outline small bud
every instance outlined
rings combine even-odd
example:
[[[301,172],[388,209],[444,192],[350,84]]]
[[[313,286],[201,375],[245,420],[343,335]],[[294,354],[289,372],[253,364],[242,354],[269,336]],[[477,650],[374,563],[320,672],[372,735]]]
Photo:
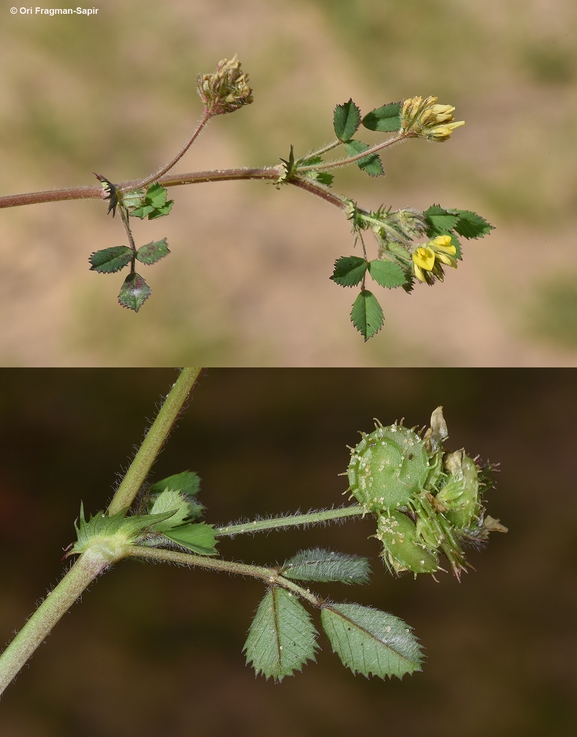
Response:
[[[253,102],[252,90],[248,85],[248,75],[241,71],[241,65],[236,55],[230,61],[226,59],[219,61],[215,73],[199,75],[197,79],[197,90],[206,110],[210,110],[215,115],[233,112],[243,106]]]

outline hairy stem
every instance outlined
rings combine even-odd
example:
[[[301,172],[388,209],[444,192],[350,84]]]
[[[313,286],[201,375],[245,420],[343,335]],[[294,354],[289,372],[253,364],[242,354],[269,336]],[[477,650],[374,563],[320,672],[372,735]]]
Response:
[[[108,514],[112,515],[131,505],[151,468],[193,389],[203,369],[197,368],[184,368],[164,401],[160,410],[141,445],[122,482],[116,491],[108,509]]]
[[[138,189],[143,188],[152,183],[158,180],[175,166],[184,155],[198,136],[203,128],[214,115],[211,109],[205,109],[202,117],[192,135],[181,149],[169,163],[162,167],[154,174],[137,183],[136,185],[132,185],[129,189]]]
[[[365,514],[365,510],[359,505],[353,505],[342,508],[316,511],[307,513],[252,521],[215,528],[216,537],[233,536],[238,534],[259,532],[274,529],[323,523],[354,516],[361,516]]]
[[[74,564],[58,584],[46,597],[24,626],[0,656],[0,696],[38,647],[45,639],[59,620],[74,603],[93,580],[107,567],[108,563],[99,552],[87,551]]]
[[[409,133],[402,131],[396,135],[356,155],[320,164],[297,167],[297,172],[329,170],[335,168],[349,165],[374,154],[379,151],[385,148],[401,142],[410,137],[415,137]]]
[[[204,569],[225,572],[236,575],[249,576],[263,580],[268,584],[276,584],[295,592],[315,606],[319,606],[318,597],[296,584],[282,576],[276,568],[270,568],[240,563],[235,561],[230,561],[159,548],[154,548],[143,546],[131,546],[129,550],[129,557],[133,557],[147,560],[172,563],[180,565],[199,567]]]
[[[168,173],[156,180],[165,187],[169,187],[199,183],[240,180],[261,180],[277,182],[281,176],[283,169],[281,165],[276,167],[249,168],[214,170],[187,173],[176,175]],[[69,200],[90,199],[106,199],[107,195],[101,185],[88,186],[19,194],[0,197],[0,209],[5,208],[35,204]],[[310,180],[294,178],[286,182],[306,190],[337,206],[343,208],[342,199]],[[126,191],[141,188],[143,180],[128,180],[116,184],[117,190]]]

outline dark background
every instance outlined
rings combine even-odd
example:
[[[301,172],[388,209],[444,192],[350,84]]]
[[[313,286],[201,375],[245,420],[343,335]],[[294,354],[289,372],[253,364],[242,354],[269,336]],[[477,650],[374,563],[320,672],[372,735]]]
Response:
[[[277,686],[245,666],[242,648],[252,615],[265,589],[259,582],[205,572],[123,561],[99,580],[67,614],[0,702],[0,734],[12,737],[61,737],[183,735],[348,735],[367,731],[447,737],[493,735],[573,735],[576,719],[575,458],[577,399],[576,370],[210,370],[203,375],[190,405],[154,469],[153,480],[188,468],[200,473],[208,522],[225,523],[243,516],[341,505],[347,484],[341,476],[360,430],[371,431],[374,416],[386,424],[405,416],[407,425],[425,425],[436,405],[443,404],[450,434],[448,449],[461,448],[501,464],[497,488],[488,499],[488,511],[509,527],[508,535],[494,535],[486,551],[469,555],[475,569],[458,582],[450,575],[392,578],[381,563],[369,518],[315,530],[277,533],[219,543],[222,556],[262,564],[278,562],[302,548],[317,544],[370,557],[374,573],[368,587],[314,586],[338,601],[356,601],[390,611],[413,626],[427,652],[423,672],[399,681],[368,680],[344,668],[321,632],[318,662]],[[115,483],[176,374],[175,370],[6,370],[0,373],[0,425],[2,456],[0,484],[0,638],[7,641],[63,572],[62,549],[73,540],[80,499],[92,514],[106,506]]]

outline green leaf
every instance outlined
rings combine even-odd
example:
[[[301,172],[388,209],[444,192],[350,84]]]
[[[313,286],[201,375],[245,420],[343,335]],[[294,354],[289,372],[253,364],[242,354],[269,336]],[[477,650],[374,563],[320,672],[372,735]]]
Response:
[[[379,285],[388,288],[394,288],[402,286],[406,283],[406,275],[400,265],[391,261],[387,261],[376,259],[368,263],[368,269],[371,276]]]
[[[334,175],[328,172],[311,170],[304,172],[299,171],[299,167],[309,166],[313,166],[316,164],[320,164],[324,161],[320,155],[297,161],[296,164],[296,171],[303,176],[313,179],[327,186],[331,185],[334,178]]]
[[[243,649],[246,654],[247,663],[251,663],[257,674],[262,673],[267,679],[271,677],[277,682],[299,670],[309,660],[315,660],[316,640],[317,633],[312,623],[310,615],[300,603],[294,594],[275,586],[268,591],[259,606],[249,630],[249,634]]]
[[[200,479],[197,473],[188,471],[172,475],[155,483],[150,490],[152,494],[160,493],[166,489],[171,489],[183,492],[184,494],[192,496],[198,494],[200,487]]]
[[[360,110],[350,98],[349,101],[341,105],[337,105],[334,112],[333,122],[335,134],[339,140],[344,142],[350,140],[357,130],[360,124]]]
[[[362,170],[371,176],[377,176],[384,175],[384,170],[380,159],[377,154],[372,154],[355,162],[359,167]],[[350,140],[344,144],[348,156],[355,156],[370,148],[369,145],[360,141]]]
[[[335,262],[333,274],[330,279],[342,286],[353,286],[360,283],[368,267],[367,260],[353,255],[348,257],[341,257]]]
[[[384,322],[384,316],[380,305],[375,297],[370,291],[363,289],[359,294],[353,305],[351,313],[351,320],[356,329],[361,333],[366,341],[378,332],[381,328]]]
[[[314,175],[313,177],[322,184],[326,186],[330,186],[334,179],[334,175],[329,172],[321,171],[323,172],[310,172]]]
[[[91,254],[89,258],[91,264],[91,269],[99,273],[113,273],[119,271],[131,262],[133,254],[132,250],[126,246],[116,246],[97,251]]]
[[[167,244],[166,237],[160,241],[148,243],[139,248],[136,253],[136,258],[141,262],[148,265],[152,264],[167,256],[170,252]]]
[[[362,121],[362,125],[370,130],[382,132],[390,132],[399,131],[401,127],[400,113],[401,109],[401,102],[387,104],[373,110],[366,115]]]
[[[368,583],[370,571],[368,559],[363,557],[316,548],[308,550],[301,551],[284,563],[280,571],[281,575],[291,579],[322,582],[335,581],[347,584],[353,583],[360,584]]]
[[[144,279],[138,273],[131,273],[125,280],[121,288],[118,299],[121,306],[131,309],[137,312],[150,295],[152,291]]]
[[[472,211],[464,210],[450,210],[458,216],[458,221],[454,229],[458,233],[464,237],[470,239],[482,237],[488,234],[494,227],[482,217]]]
[[[153,183],[148,188],[146,194],[146,202],[156,209],[161,208],[166,204],[167,193],[167,189],[158,183]]]
[[[205,523],[197,523],[193,524],[186,524],[163,532],[164,535],[181,546],[189,549],[197,554],[210,556],[217,555],[216,544],[216,538],[213,525],[209,525]]]
[[[401,678],[406,674],[421,670],[422,656],[421,648],[411,629],[400,619],[392,615],[373,608],[359,605],[354,604],[330,604],[323,607],[321,613],[322,625],[331,643],[333,651],[337,653],[345,666],[351,669],[353,673],[360,673],[366,676],[375,675],[381,678],[396,676]]]
[[[179,491],[167,488],[160,494],[152,498],[152,503],[149,508],[149,513],[154,514],[170,511],[173,512],[171,516],[158,524],[155,524],[153,529],[158,532],[165,532],[174,528],[178,527],[193,518],[197,518],[202,514],[203,506],[195,502],[190,503],[188,497]]]
[[[427,237],[432,238],[438,235],[448,234],[456,225],[459,219],[457,215],[450,211],[446,210],[438,205],[433,205],[423,212],[427,228]]]
[[[154,183],[148,187],[144,199],[140,193],[138,200],[134,198],[128,202],[137,201],[144,203],[130,212],[130,215],[142,219],[146,217],[150,220],[167,215],[168,215],[174,203],[174,200],[167,201],[167,189],[158,183]]]

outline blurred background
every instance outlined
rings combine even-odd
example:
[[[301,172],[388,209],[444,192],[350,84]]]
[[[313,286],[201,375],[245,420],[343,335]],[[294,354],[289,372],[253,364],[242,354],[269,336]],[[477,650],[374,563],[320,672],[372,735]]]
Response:
[[[354,253],[350,226],[340,212],[305,193],[254,182],[197,185],[170,190],[176,201],[172,216],[134,227],[138,244],[166,236],[173,254],[152,269],[143,267],[154,293],[137,316],[115,303],[124,276],[90,273],[87,259],[92,251],[125,242],[120,221],[106,216],[102,201],[55,203],[4,210],[0,213],[2,271],[0,275],[0,363],[4,365],[265,365],[573,366],[577,358],[577,284],[575,267],[577,103],[577,6],[573,0],[485,0],[354,0],[241,0],[174,0],[168,3],[104,0],[96,16],[5,15],[0,31],[0,125],[1,195],[95,183],[94,170],[115,181],[146,176],[170,158],[186,140],[202,110],[194,88],[197,73],[213,71],[217,60],[238,54],[254,88],[254,105],[213,121],[176,171],[277,164],[293,143],[298,156],[331,140],[333,108],[352,97],[363,111],[410,96],[435,94],[468,123],[442,146],[415,141],[385,153],[386,177],[373,180],[357,171],[339,173],[332,187],[368,207],[427,207],[433,203],[478,211],[497,227],[487,239],[464,243],[464,261],[433,289],[418,285],[413,295],[376,289],[387,319],[379,336],[365,344],[348,321],[355,294],[329,281],[335,258]]]
[[[474,570],[459,583],[450,575],[392,578],[383,566],[370,519],[314,530],[284,532],[220,542],[221,556],[262,564],[280,563],[300,549],[317,545],[370,557],[373,573],[369,586],[317,585],[313,589],[338,601],[355,601],[394,613],[413,626],[427,653],[423,671],[400,681],[368,680],[344,668],[321,632],[318,659],[278,686],[255,676],[241,653],[249,625],[265,588],[257,581],[125,560],[98,580],[69,612],[4,695],[0,708],[0,734],[12,737],[123,737],[243,735],[289,737],[386,733],[449,737],[522,734],[528,737],[573,736],[577,717],[575,526],[576,521],[575,464],[577,372],[566,370],[212,370],[203,376],[186,411],[154,468],[151,481],[187,469],[199,472],[207,522],[223,524],[244,517],[346,504],[344,471],[360,430],[371,431],[374,416],[387,424],[404,416],[406,425],[426,425],[434,408],[442,403],[451,436],[446,446],[501,463],[497,486],[488,499],[487,510],[510,528],[507,535],[494,535],[485,551],[469,553]],[[0,371],[0,442],[4,456],[0,486],[0,637],[6,643],[62,573],[62,551],[72,540],[81,499],[90,514],[104,508],[120,475],[176,375],[173,370],[61,371]]]

